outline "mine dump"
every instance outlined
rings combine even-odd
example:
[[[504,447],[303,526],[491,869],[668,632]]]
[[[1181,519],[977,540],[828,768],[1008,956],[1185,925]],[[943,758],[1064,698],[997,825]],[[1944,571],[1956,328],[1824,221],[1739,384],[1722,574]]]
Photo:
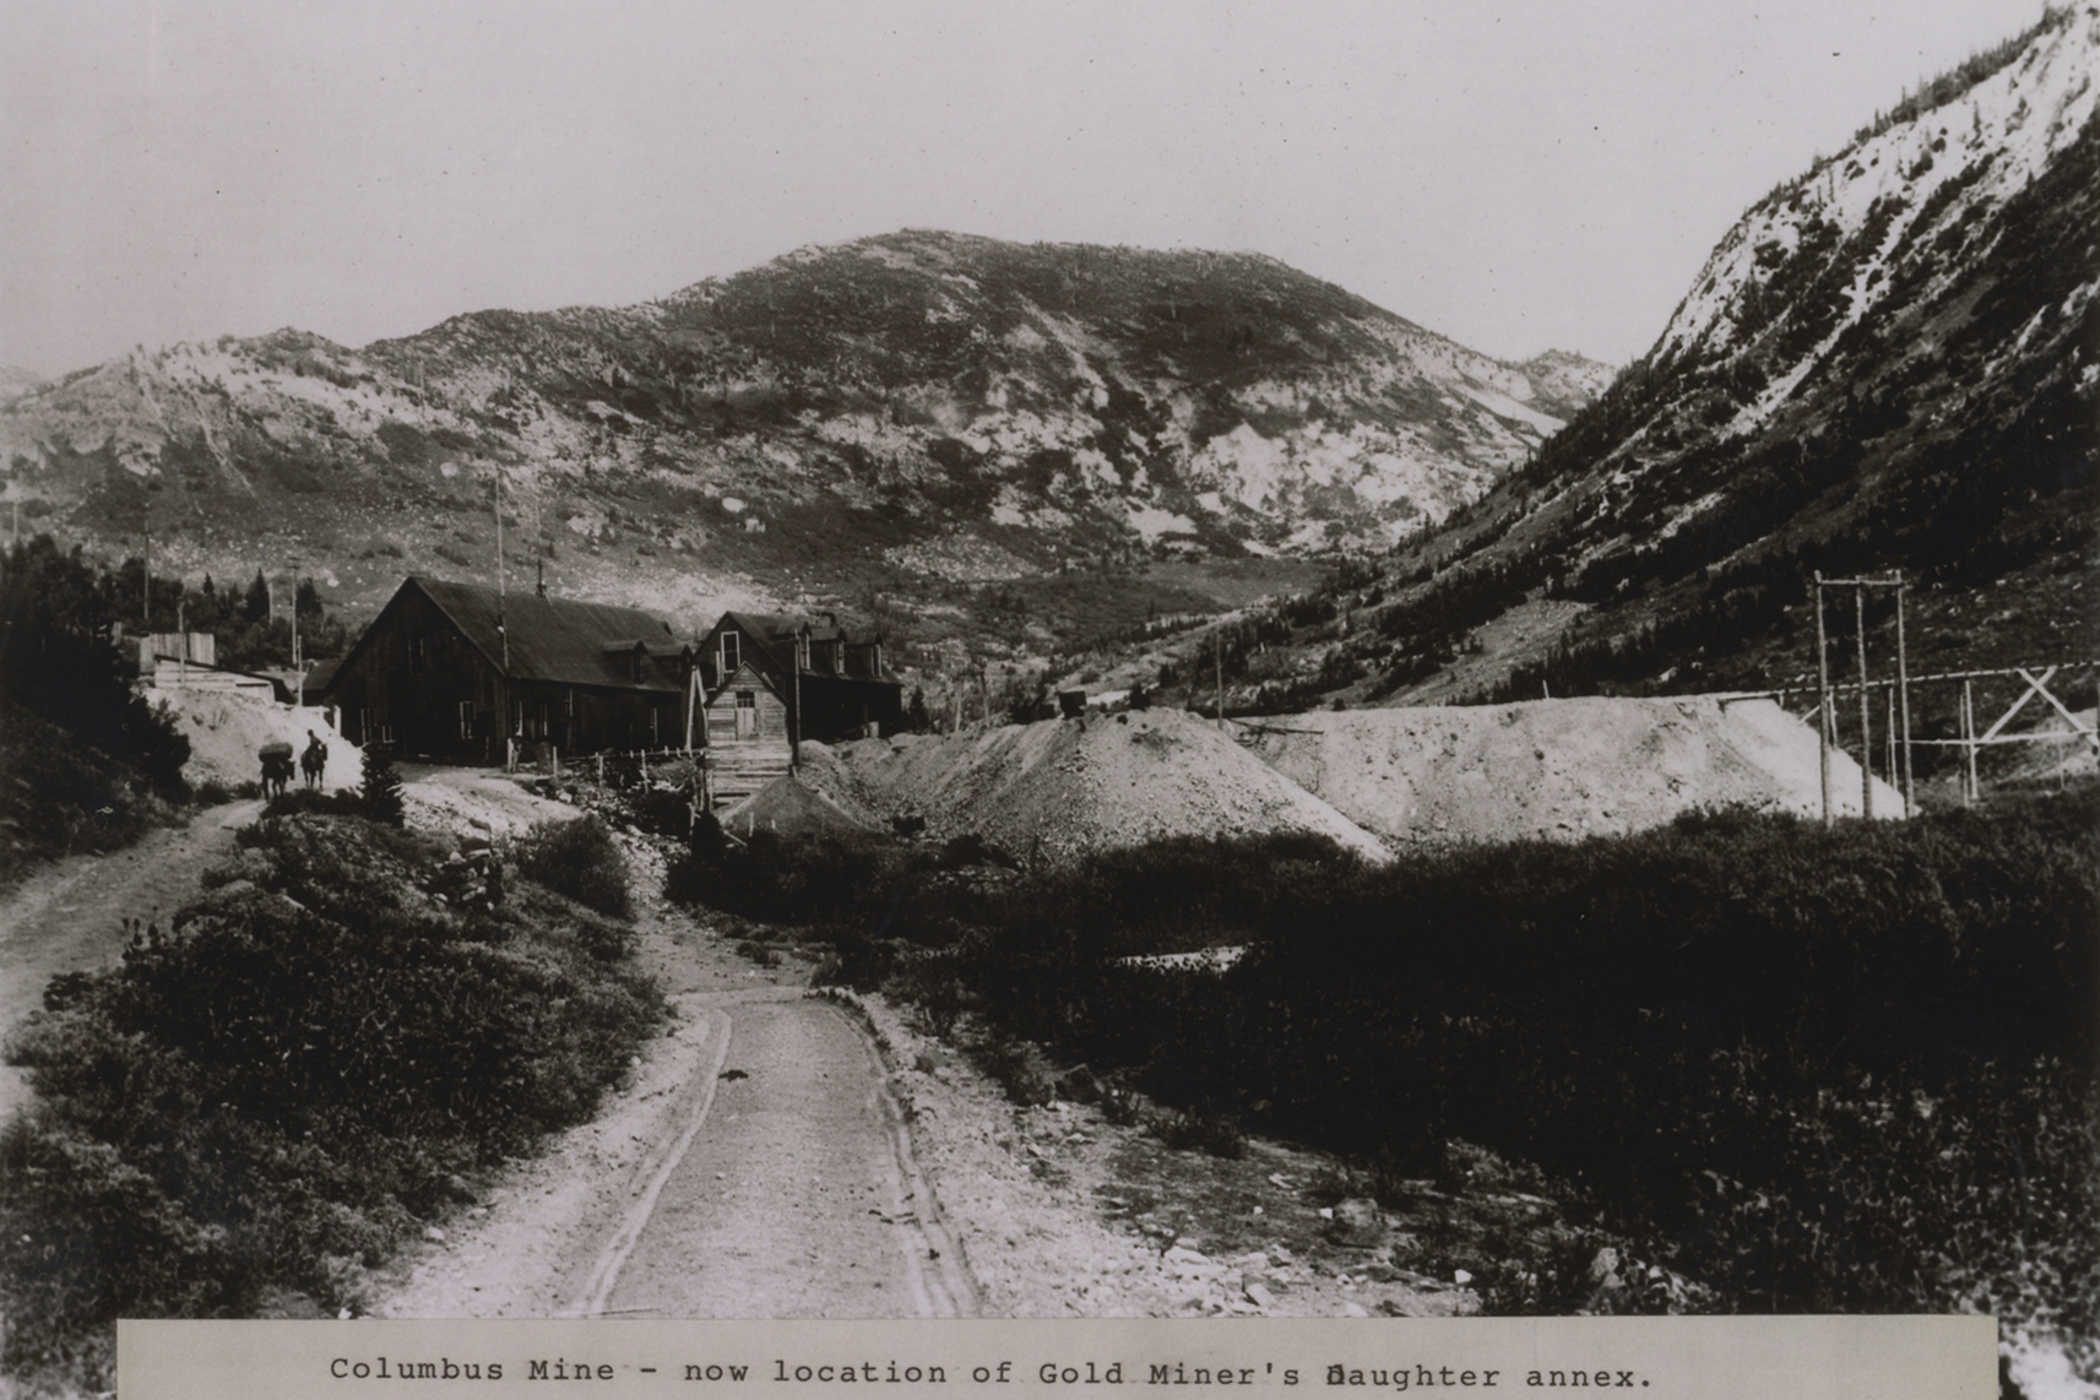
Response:
[[[868,807],[898,822],[919,823],[934,840],[974,834],[1026,864],[1064,863],[1087,854],[1172,839],[1293,835],[1323,836],[1369,861],[1384,861],[1388,851],[1375,836],[1247,751],[1213,724],[1181,712],[1148,710],[1010,726],[950,737],[860,741],[838,747],[836,762]]]
[[[1254,754],[1361,827],[1401,847],[1624,834],[1660,825],[1687,811],[1735,807],[1815,816],[1822,808],[1817,734],[1766,697],[1691,696],[1656,699],[1585,698],[1475,707],[1430,707],[1311,713],[1249,722],[1239,728]],[[1862,808],[1860,768],[1842,752],[1831,753],[1831,809],[1855,817]],[[1902,816],[1902,794],[1875,778],[1873,815]]]

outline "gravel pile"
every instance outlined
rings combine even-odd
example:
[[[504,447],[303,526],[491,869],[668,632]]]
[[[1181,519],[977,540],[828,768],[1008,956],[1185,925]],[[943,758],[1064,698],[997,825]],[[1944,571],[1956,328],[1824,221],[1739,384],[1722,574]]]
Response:
[[[1664,824],[1685,811],[1730,806],[1820,814],[1817,734],[1767,698],[1729,702],[1702,696],[1652,699],[1586,698],[1471,707],[1423,707],[1312,713],[1251,722],[1240,729],[1245,742],[1279,772],[1369,830],[1398,845],[1415,846],[1622,834]],[[1833,803],[1843,815],[1860,811],[1860,772],[1853,760],[1833,752]],[[1901,815],[1901,795],[1877,778],[1873,806],[1877,818]]]
[[[723,828],[741,836],[767,830],[783,835],[864,835],[877,830],[878,822],[848,808],[820,789],[828,784],[818,777],[805,781],[803,774],[788,773],[719,814]]]
[[[1382,842],[1271,768],[1210,724],[1179,711],[1159,710],[1010,726],[946,738],[918,736],[850,743],[834,751],[841,774],[815,780],[857,794],[885,818],[923,819],[927,835],[939,840],[972,833],[1025,862],[1063,863],[1093,852],[1179,837],[1241,837],[1280,834],[1321,834],[1375,862],[1388,858]]]

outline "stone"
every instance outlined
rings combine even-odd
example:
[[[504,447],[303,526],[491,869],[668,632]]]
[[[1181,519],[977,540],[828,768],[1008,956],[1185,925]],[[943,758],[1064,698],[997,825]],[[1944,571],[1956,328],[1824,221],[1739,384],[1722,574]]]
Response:
[[[1374,1201],[1359,1197],[1346,1199],[1334,1206],[1322,1233],[1333,1243],[1358,1247],[1376,1247],[1384,1242],[1387,1232],[1387,1221]]]
[[[1274,1306],[1274,1295],[1266,1286],[1259,1282],[1249,1282],[1243,1289],[1244,1296],[1256,1307],[1266,1311]]]

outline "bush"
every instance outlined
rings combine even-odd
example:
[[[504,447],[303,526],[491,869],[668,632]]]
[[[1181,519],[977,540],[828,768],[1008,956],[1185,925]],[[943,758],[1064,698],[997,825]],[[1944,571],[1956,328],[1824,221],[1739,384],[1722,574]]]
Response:
[[[1176,1150],[1199,1150],[1216,1157],[1237,1160],[1245,1155],[1245,1134],[1237,1121],[1228,1115],[1197,1110],[1189,1110],[1155,1117],[1149,1126],[1152,1133],[1166,1145]]]
[[[1741,812],[1702,813],[1636,836],[1429,853],[1368,870],[1292,843],[1169,843],[999,885],[926,885],[882,920],[900,935],[941,921],[962,927],[942,977],[960,979],[1000,1047],[1034,1039],[1183,1111],[1160,1131],[1200,1145],[1210,1116],[1246,1104],[1246,1122],[1369,1162],[1360,1192],[1401,1198],[1423,1177],[1528,1187],[1521,1161],[1585,1186],[1627,1239],[1719,1290],[1713,1306],[1852,1311],[1989,1307],[2072,1336],[2100,1335],[2100,1243],[2064,1223],[2100,1216],[2100,1107],[2090,990],[2100,983],[2100,796],[2089,793],[1895,823],[1820,824]],[[1251,952],[1223,976],[1119,967],[1112,957],[1201,938],[1248,940]],[[1552,1257],[1495,1294],[1513,1306],[1579,1284]],[[1673,1285],[1652,1296],[1634,1288],[1614,1306],[1678,1306],[1698,1294]],[[994,1048],[986,1068],[1030,1093],[1017,1049]],[[924,996],[931,979],[898,976],[889,991]]]
[[[633,902],[626,859],[603,822],[593,814],[576,820],[538,825],[517,844],[514,854],[520,874],[601,913],[624,919],[633,916]]]
[[[400,828],[405,823],[405,810],[402,795],[402,781],[394,764],[390,748],[382,743],[368,743],[364,748],[361,763],[361,797],[364,814],[373,820]]]
[[[243,1316],[269,1292],[298,1291],[330,1309],[354,1304],[363,1274],[458,1195],[460,1177],[528,1148],[542,1134],[583,1120],[662,1017],[662,996],[625,958],[607,959],[602,922],[538,894],[466,918],[435,907],[428,894],[445,873],[429,843],[361,819],[293,814],[243,831],[240,877],[175,915],[168,928],[139,929],[117,969],[56,982],[15,1046],[41,1102],[0,1136],[0,1305],[9,1321],[0,1363],[12,1375],[56,1375],[55,1389],[107,1389],[107,1327],[116,1316]]]

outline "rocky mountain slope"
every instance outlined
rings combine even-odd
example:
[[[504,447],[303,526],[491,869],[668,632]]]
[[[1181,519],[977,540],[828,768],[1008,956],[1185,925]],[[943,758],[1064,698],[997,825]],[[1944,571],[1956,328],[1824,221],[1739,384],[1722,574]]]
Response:
[[[2100,400],[2100,8],[2087,0],[1944,75],[1862,130],[1843,150],[1764,196],[1720,242],[1652,349],[1491,495],[1326,595],[1302,602],[1263,639],[1288,691],[1371,700],[1521,698],[1599,690],[1697,690],[1770,683],[1815,668],[1810,576],[1902,569],[1915,584],[1909,619],[1913,669],[2090,657],[2100,650],[2100,614],[2092,589],[2100,499],[2095,427]],[[1888,606],[1868,612],[1876,649],[1894,646]]]
[[[497,475],[517,556],[546,552],[565,591],[696,611],[722,596],[791,598],[858,585],[1012,578],[1179,553],[1239,556],[1379,545],[1478,496],[1602,389],[1606,368],[1562,352],[1514,365],[1480,355],[1264,256],[1000,242],[936,232],[907,232],[803,252],[636,307],[461,315],[418,335],[353,350],[298,331],[140,352],[33,389],[0,408],[0,461],[30,517],[80,537],[130,545],[149,527],[163,567],[243,573],[265,556],[323,570],[338,597],[367,598],[410,569],[491,571]]]

